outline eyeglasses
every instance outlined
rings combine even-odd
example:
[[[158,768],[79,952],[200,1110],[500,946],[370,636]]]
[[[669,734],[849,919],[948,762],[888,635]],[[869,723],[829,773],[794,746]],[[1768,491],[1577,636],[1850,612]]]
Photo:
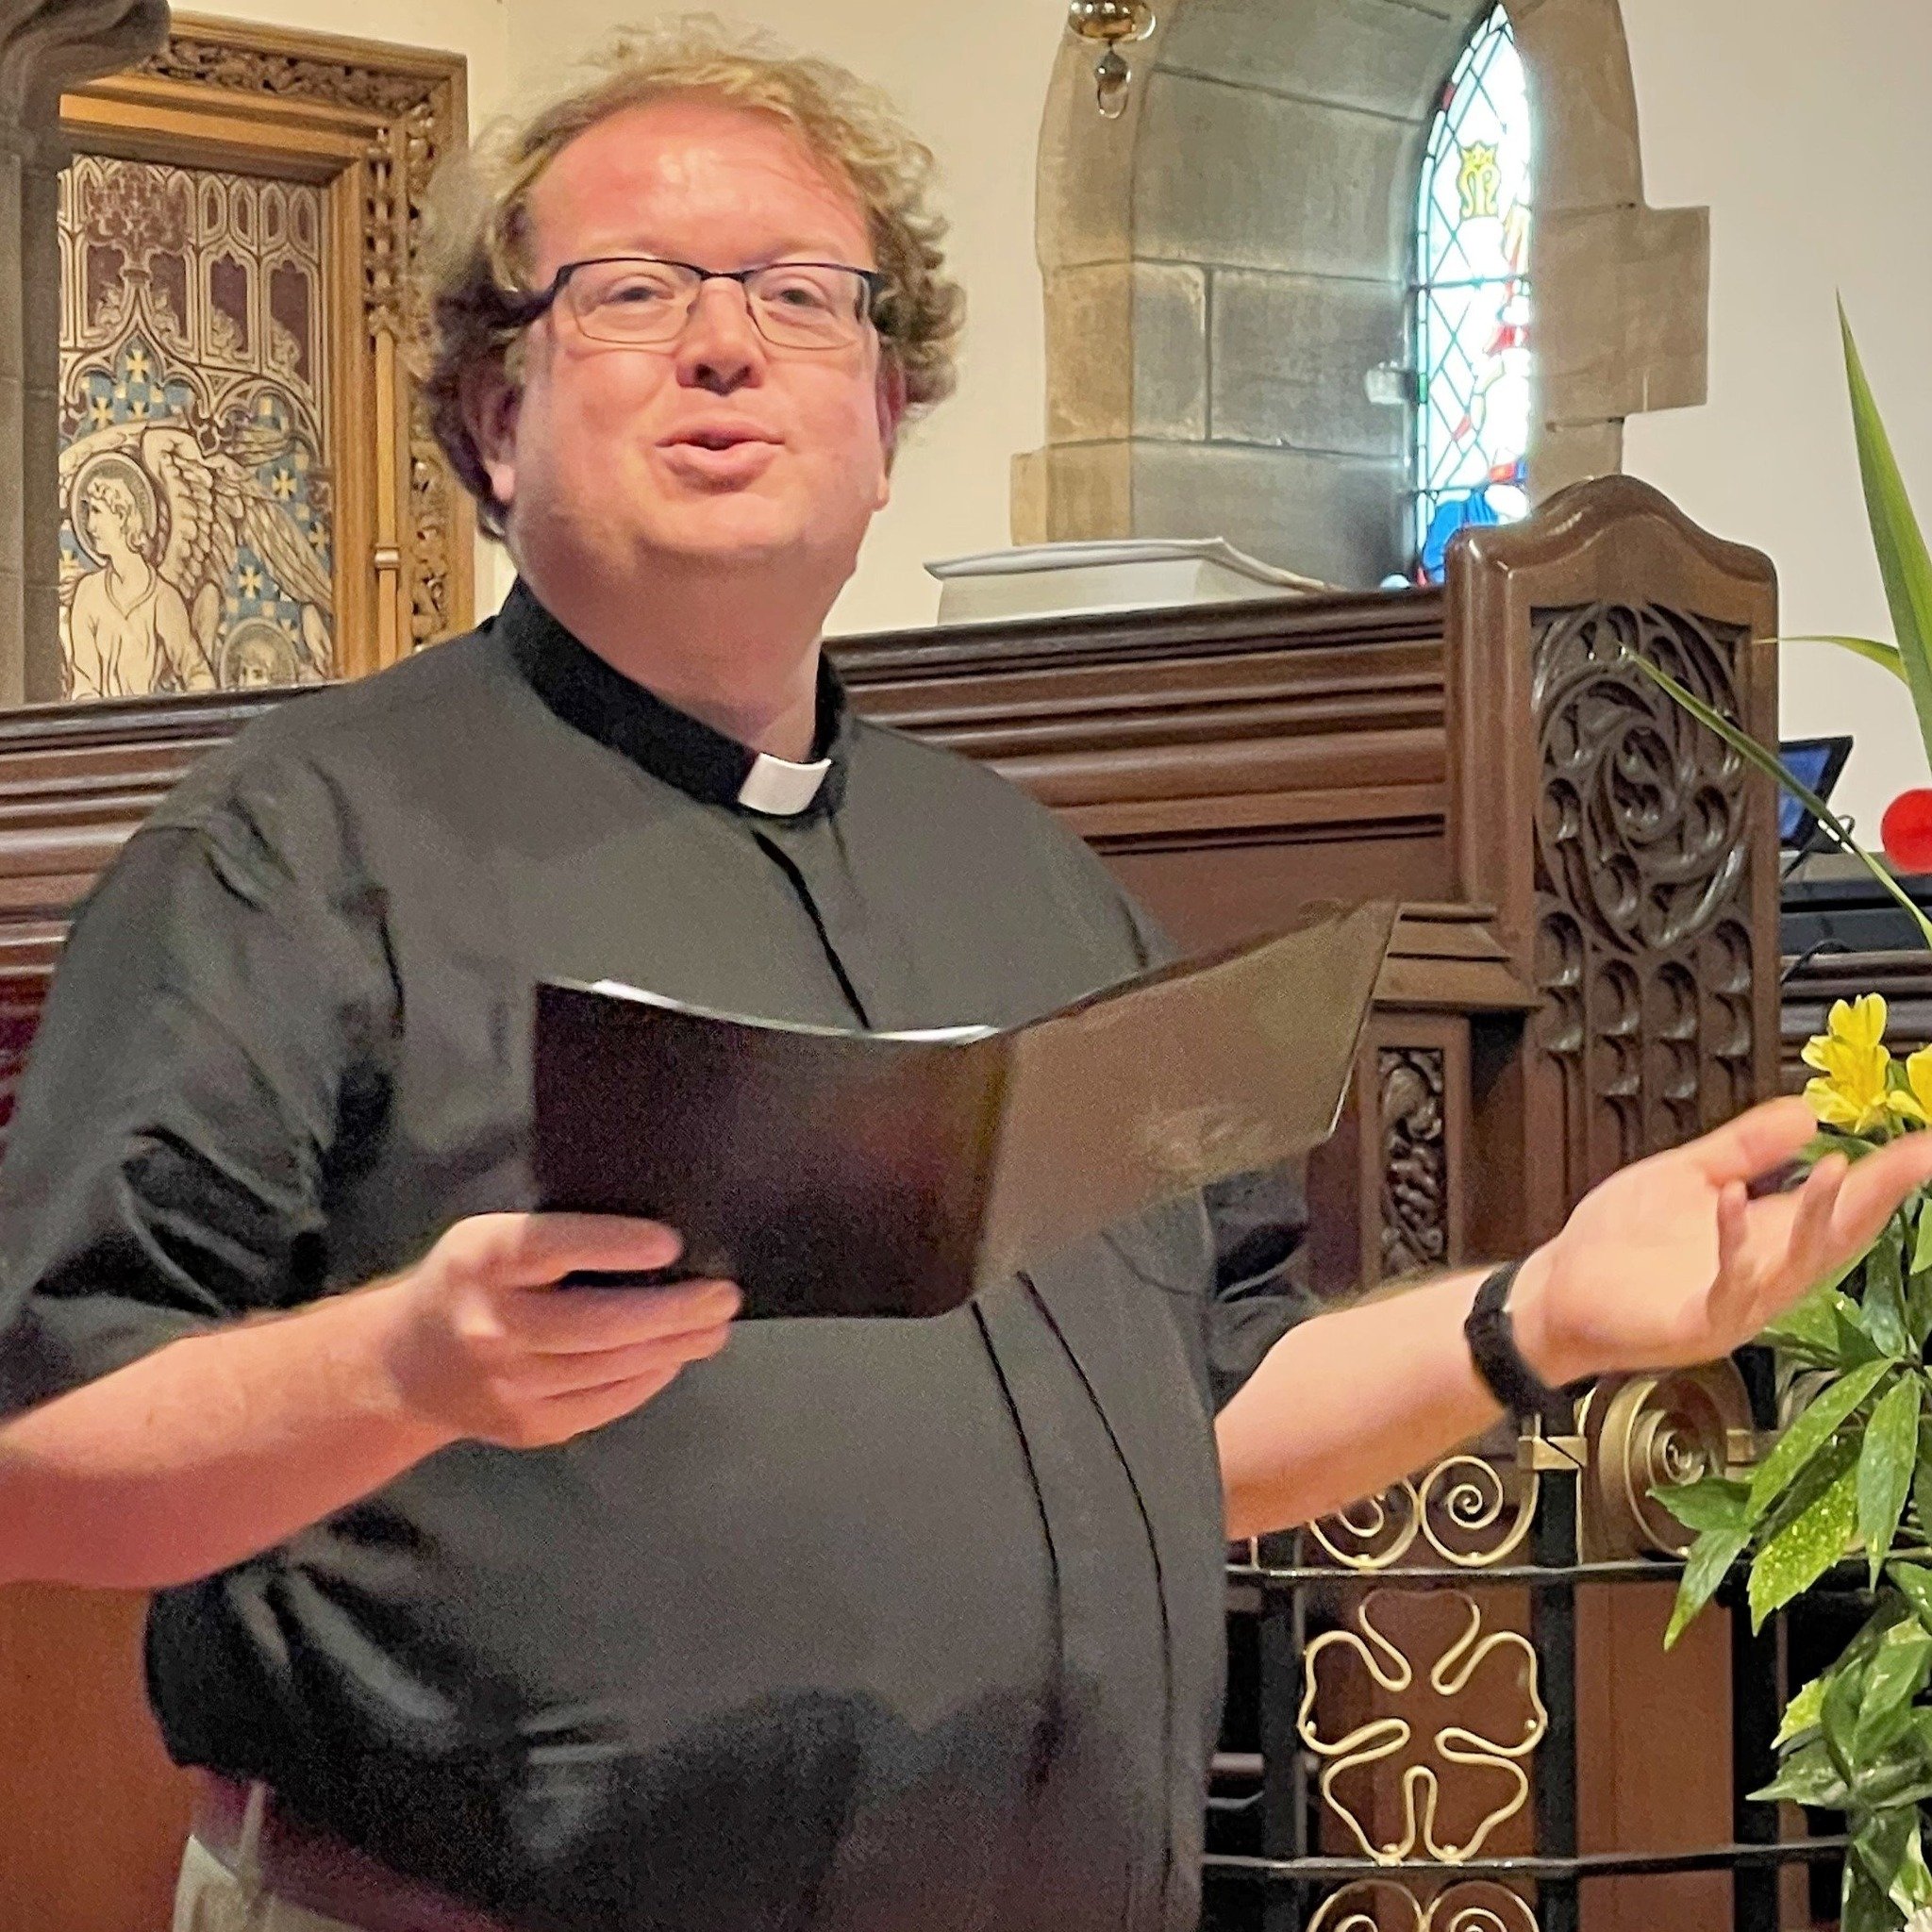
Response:
[[[589,340],[618,346],[658,347],[675,341],[685,327],[703,284],[712,279],[734,281],[743,290],[750,317],[762,337],[775,346],[796,349],[830,349],[854,344],[873,323],[874,308],[887,284],[883,274],[848,265],[815,262],[783,262],[736,271],[711,271],[689,263],[641,257],[591,258],[562,264],[546,289],[531,294],[518,320],[525,326],[560,303]]]

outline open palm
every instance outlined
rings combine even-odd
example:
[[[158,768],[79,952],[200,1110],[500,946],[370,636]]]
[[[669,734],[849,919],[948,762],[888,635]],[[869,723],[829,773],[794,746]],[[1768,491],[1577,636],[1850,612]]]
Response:
[[[1529,1313],[1545,1372],[1561,1380],[1621,1370],[1664,1368],[1715,1359],[1746,1341],[1824,1279],[1861,1255],[1913,1190],[1932,1179],[1932,1131],[1909,1133],[1851,1165],[1835,1154],[1821,1160],[1799,1188],[1752,1198],[1748,1185],[1791,1163],[1817,1130],[1808,1104],[1793,1097],[1767,1103],[1691,1143],[1641,1160],[1609,1177],[1581,1201],[1559,1234],[1539,1254]]]

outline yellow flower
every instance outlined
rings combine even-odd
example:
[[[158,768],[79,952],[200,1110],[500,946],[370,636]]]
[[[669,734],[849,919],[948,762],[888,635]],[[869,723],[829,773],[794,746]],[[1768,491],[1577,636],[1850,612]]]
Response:
[[[1926,1047],[1908,1056],[1905,1063],[1905,1072],[1910,1093],[1919,1105],[1919,1120],[1932,1120],[1932,1047]]]
[[[1874,993],[1862,996],[1854,1003],[1837,1000],[1827,1014],[1827,1034],[1830,1040],[1866,1048],[1881,1045],[1889,1016],[1887,1004],[1882,996]]]
[[[1821,1123],[1856,1134],[1868,1134],[1897,1122],[1925,1123],[1932,1105],[1932,1054],[1915,1055],[1924,1090],[1911,1076],[1911,1062],[1907,1063],[1909,1091],[1895,1091],[1891,1084],[1891,1058],[1882,1042],[1888,1009],[1881,995],[1867,994],[1854,1003],[1835,1002],[1827,1017],[1827,1033],[1807,1042],[1802,1060],[1824,1076],[1808,1082],[1805,1095]]]

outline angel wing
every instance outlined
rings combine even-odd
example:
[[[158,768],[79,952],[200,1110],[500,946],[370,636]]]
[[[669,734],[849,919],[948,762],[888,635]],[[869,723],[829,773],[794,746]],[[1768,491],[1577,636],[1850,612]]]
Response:
[[[132,421],[102,426],[75,439],[61,449],[58,459],[58,484],[63,504],[74,479],[84,464],[96,455],[110,452],[138,456],[142,437],[151,432],[151,425]]]
[[[246,472],[253,473],[282,455],[289,449],[293,440],[291,431],[286,425],[237,413],[224,433],[223,445],[226,453]]]
[[[241,494],[243,530],[250,544],[275,575],[286,597],[333,612],[333,584],[318,563],[304,528],[251,476],[244,481]]]
[[[140,458],[160,486],[167,525],[166,545],[158,565],[160,572],[192,605],[205,585],[225,583],[236,562],[241,534],[241,505],[235,480],[221,458],[205,456],[192,434],[181,428],[165,425],[147,427],[141,441]]]

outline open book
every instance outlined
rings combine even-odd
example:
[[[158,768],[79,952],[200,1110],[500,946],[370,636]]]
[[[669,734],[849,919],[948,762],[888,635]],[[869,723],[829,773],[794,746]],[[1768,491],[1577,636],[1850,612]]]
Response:
[[[545,982],[537,988],[534,1165],[545,1208],[642,1215],[675,1227],[687,1242],[678,1274],[723,1274],[742,1286],[745,1316],[925,1316],[952,1309],[984,1285],[1157,1202],[1224,1176],[1303,1156],[1334,1131],[1394,919],[1394,907],[1376,903],[1206,958],[1151,971],[1013,1029],[972,1025],[912,1033],[856,1033],[721,1014],[627,987]]]

